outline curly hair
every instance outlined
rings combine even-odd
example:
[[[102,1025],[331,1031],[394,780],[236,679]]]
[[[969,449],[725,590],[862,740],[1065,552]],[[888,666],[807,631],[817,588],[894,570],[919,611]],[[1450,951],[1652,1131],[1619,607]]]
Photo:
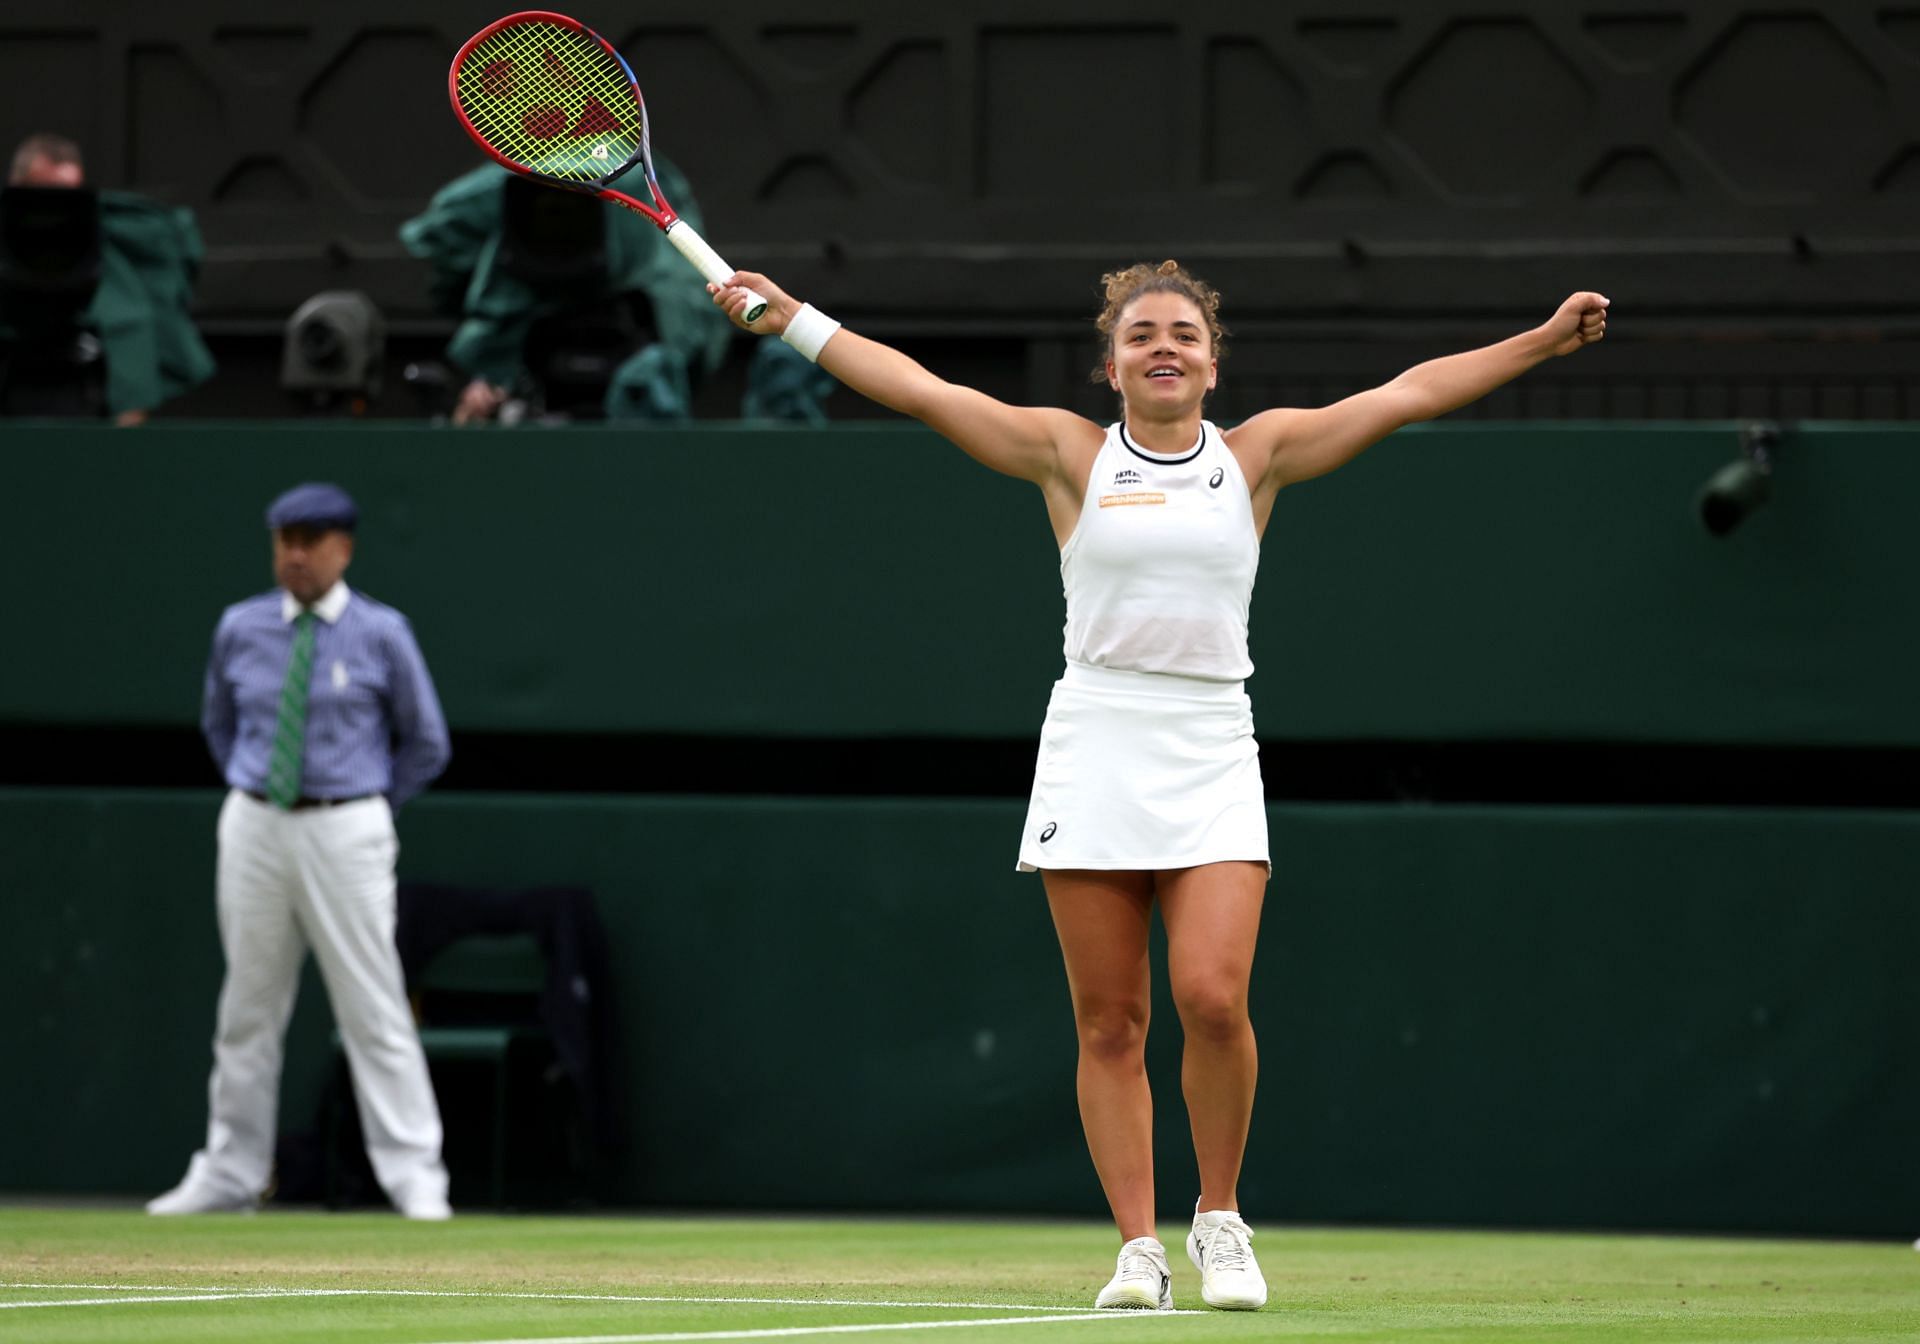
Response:
[[[1178,262],[1168,259],[1157,265],[1142,263],[1101,276],[1106,302],[1095,323],[1101,338],[1101,358],[1091,373],[1091,382],[1106,382],[1105,364],[1120,317],[1128,305],[1145,294],[1162,292],[1176,294],[1192,301],[1204,316],[1215,361],[1225,359],[1227,330],[1218,317],[1221,295],[1213,287],[1184,269]]]

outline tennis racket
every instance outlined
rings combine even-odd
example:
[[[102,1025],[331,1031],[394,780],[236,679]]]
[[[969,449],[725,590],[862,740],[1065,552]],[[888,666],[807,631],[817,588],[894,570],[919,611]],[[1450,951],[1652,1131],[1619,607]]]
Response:
[[[510,170],[555,187],[599,197],[641,213],[663,230],[668,241],[711,283],[722,284],[735,272],[689,224],[676,214],[659,187],[651,156],[645,105],[632,69],[608,41],[575,19],[543,10],[511,14],[487,26],[462,46],[453,61],[448,80],[450,99],[462,126],[487,153]],[[615,189],[611,184],[638,167],[652,203]],[[763,297],[752,295],[743,320],[756,321],[768,307]]]

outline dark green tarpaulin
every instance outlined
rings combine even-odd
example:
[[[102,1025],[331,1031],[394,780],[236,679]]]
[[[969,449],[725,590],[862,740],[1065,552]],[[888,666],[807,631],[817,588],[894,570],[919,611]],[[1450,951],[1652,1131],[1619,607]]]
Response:
[[[486,165],[436,191],[426,211],[401,226],[400,238],[411,253],[432,264],[434,296],[462,319],[448,347],[448,357],[465,372],[507,387],[524,373],[523,354],[527,331],[547,306],[538,292],[497,264],[502,238],[502,185],[509,175],[503,169]],[[624,208],[607,203],[605,244],[611,292],[641,292],[650,300],[660,345],[671,355],[635,371],[660,383],[657,395],[671,397],[686,375],[710,372],[723,360],[733,328],[710,301],[701,280],[650,221]],[[693,229],[705,228],[687,182],[669,162],[655,161],[662,189]]]
[[[205,250],[191,210],[165,205],[131,193],[108,191],[100,193],[103,276],[88,314],[102,338],[108,362],[108,405],[111,412],[153,408],[210,379],[216,366],[189,313],[192,294]]]

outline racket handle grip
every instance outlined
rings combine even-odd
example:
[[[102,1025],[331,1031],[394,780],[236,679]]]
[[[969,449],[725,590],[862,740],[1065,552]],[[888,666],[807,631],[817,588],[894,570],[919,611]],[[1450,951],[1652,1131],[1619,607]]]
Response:
[[[716,285],[724,284],[734,273],[734,268],[725,263],[709,244],[683,219],[677,219],[666,231],[666,237],[706,280]],[[743,315],[743,319],[748,325],[758,320],[766,310],[769,303],[763,298],[749,289],[750,302]]]

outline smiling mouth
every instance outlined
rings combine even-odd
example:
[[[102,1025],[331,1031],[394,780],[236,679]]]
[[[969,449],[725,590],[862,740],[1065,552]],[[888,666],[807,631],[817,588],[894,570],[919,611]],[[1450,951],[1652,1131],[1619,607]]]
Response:
[[[1149,371],[1148,379],[1177,378],[1185,376],[1182,371],[1174,368],[1160,368]]]

